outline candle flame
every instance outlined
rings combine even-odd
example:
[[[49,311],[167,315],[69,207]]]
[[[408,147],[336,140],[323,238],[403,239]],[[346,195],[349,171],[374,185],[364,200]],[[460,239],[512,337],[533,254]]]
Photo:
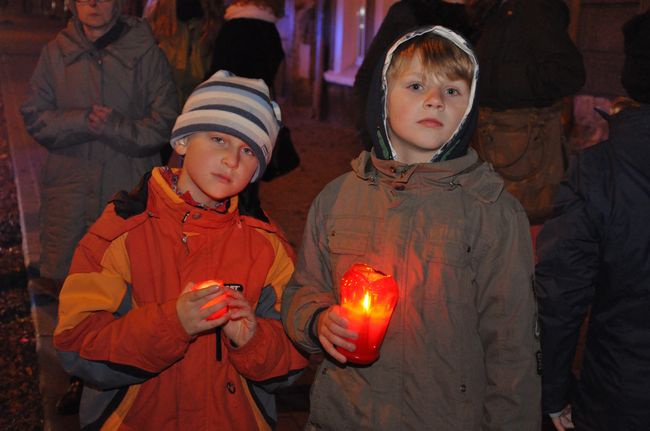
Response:
[[[366,292],[362,301],[362,305],[365,311],[370,311],[370,299],[369,292]]]

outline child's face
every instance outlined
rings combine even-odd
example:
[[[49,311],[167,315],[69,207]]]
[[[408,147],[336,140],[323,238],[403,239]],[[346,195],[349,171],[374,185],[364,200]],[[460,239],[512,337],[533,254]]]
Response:
[[[468,83],[462,79],[453,80],[425,69],[419,56],[415,55],[409,60],[405,60],[399,69],[395,70],[388,78],[387,110],[388,134],[399,161],[408,164],[429,162],[437,150],[450,139],[465,114],[469,101],[470,89]]]
[[[200,132],[190,135],[186,145],[176,144],[175,149],[178,154],[185,156],[178,185],[181,192],[189,191],[193,199],[200,203],[208,205],[236,195],[248,185],[258,166],[258,161],[252,150],[245,142],[238,138],[224,133],[214,132]]]

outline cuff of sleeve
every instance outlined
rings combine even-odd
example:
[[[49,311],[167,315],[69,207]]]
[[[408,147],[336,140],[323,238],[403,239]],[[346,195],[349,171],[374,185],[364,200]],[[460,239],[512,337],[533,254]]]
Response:
[[[308,334],[312,342],[317,346],[322,347],[318,337],[317,331],[315,326],[318,320],[319,315],[330,307],[321,307],[316,310],[312,316],[308,324]]]
[[[561,416],[562,412],[563,411],[557,411],[559,412],[549,413],[548,412],[548,416],[552,418],[556,418]]]
[[[64,122],[62,124],[62,130],[79,132],[78,131],[89,133],[88,124],[88,116],[91,110],[87,109],[72,109],[65,112],[64,118]]]
[[[161,307],[163,314],[165,317],[165,322],[167,322],[167,328],[170,336],[176,338],[180,341],[184,343],[188,343],[194,338],[186,332],[181,323],[178,317],[176,306],[176,300],[172,300],[162,304]]]
[[[230,339],[229,339],[222,330],[222,339],[224,344],[229,351],[229,355],[237,357],[240,356],[244,356],[254,351],[254,349],[262,343],[265,338],[263,326],[258,323],[257,328],[251,339],[243,346],[234,346]]]
[[[122,152],[123,150],[120,145],[121,142],[119,128],[122,127],[123,120],[124,116],[115,110],[113,110],[109,115],[106,120],[105,125],[103,132],[104,137],[108,140],[111,146],[116,147],[121,147],[115,149]]]

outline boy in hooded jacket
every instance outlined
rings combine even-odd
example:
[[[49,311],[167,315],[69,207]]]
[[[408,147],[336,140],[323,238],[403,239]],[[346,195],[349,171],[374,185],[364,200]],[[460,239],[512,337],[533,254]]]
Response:
[[[289,245],[260,209],[249,208],[237,196],[250,182],[260,179],[269,160],[280,125],[279,110],[263,81],[238,77],[221,70],[193,91],[172,130],[171,145],[185,159],[182,169],[154,168],[138,190],[119,194],[80,242],[59,299],[59,318],[53,339],[66,369],[86,381],[80,409],[80,425],[100,429],[270,430],[276,421],[272,387],[287,381],[307,364],[303,356],[291,345],[279,320],[281,294],[294,268]],[[229,285],[243,288],[243,292],[228,289]]]
[[[536,361],[535,310],[532,286],[533,260],[527,218],[520,204],[504,190],[502,179],[468,147],[477,122],[476,89],[478,70],[475,56],[463,38],[443,27],[426,27],[405,35],[391,46],[376,73],[368,106],[368,127],[374,140],[373,153],[364,152],[352,163],[353,171],[336,179],[321,192],[311,206],[295,273],[284,293],[282,306],[283,322],[291,339],[308,352],[327,354],[313,383],[308,429],[341,429],[534,430],[540,426],[540,384]],[[354,263],[363,263],[394,277],[399,287],[399,298],[382,345],[379,358],[369,366],[350,365],[336,347],[354,352],[356,333],[349,330],[340,310],[339,280]]]

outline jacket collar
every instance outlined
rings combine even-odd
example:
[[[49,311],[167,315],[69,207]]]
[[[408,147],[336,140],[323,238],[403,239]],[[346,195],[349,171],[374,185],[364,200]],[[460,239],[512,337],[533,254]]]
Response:
[[[351,164],[355,175],[371,184],[381,183],[390,187],[406,186],[410,187],[431,186],[449,189],[461,188],[467,193],[484,202],[495,202],[504,189],[503,180],[496,174],[491,166],[480,160],[475,150],[470,147],[466,155],[449,160],[435,163],[426,163],[407,165],[397,161],[382,159],[366,151],[362,152]]]
[[[155,43],[152,33],[147,25],[142,25],[138,18],[122,16],[118,19],[125,25],[124,34],[101,51],[112,56],[126,68],[132,69],[140,59]],[[70,20],[67,26],[56,38],[56,42],[62,54],[64,64],[68,66],[78,60],[83,55],[97,51],[94,45],[85,36],[79,20],[75,18]]]
[[[203,229],[216,229],[228,227],[235,223],[241,223],[254,228],[277,234],[286,242],[287,240],[274,224],[265,222],[254,217],[243,215],[239,212],[239,196],[232,197],[228,212],[224,214],[191,205],[178,196],[161,173],[161,168],[154,168],[149,183],[149,196],[147,208],[149,217],[170,217],[181,222],[185,225]],[[194,217],[197,213],[201,217]]]
[[[228,213],[222,213],[194,206],[188,203],[179,196],[175,192],[162,175],[160,168],[155,168],[152,172],[152,176],[149,182],[150,186],[149,201],[147,209],[152,217],[171,217],[182,222],[183,224],[188,225],[207,227],[217,227],[224,223],[228,224],[236,222],[239,218],[239,214],[237,210],[238,197],[231,198],[231,205]],[[197,213],[201,217],[194,217]]]

